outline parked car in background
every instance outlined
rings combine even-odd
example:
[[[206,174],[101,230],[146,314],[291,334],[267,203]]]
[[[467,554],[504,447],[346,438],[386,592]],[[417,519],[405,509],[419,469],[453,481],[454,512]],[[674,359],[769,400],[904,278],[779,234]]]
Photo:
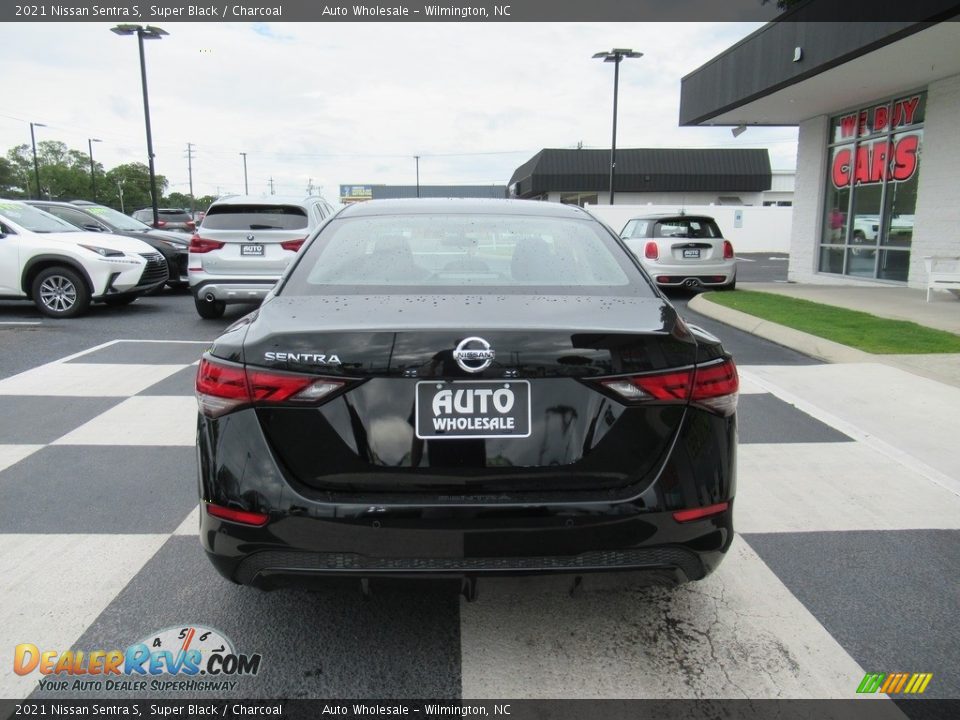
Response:
[[[736,285],[736,260],[732,244],[724,238],[713,217],[678,214],[674,215],[659,214],[633,218],[626,223],[620,235],[659,287],[710,288],[733,290]]]
[[[202,318],[221,318],[228,303],[259,303],[273,287],[308,236],[335,212],[335,207],[321,197],[265,197],[231,196],[212,203],[190,244],[189,277],[197,311]]]
[[[187,270],[189,239],[185,234],[155,229],[135,219],[108,207],[87,201],[60,202],[41,200],[27,200],[26,203],[45,211],[83,230],[94,232],[106,232],[142,240],[163,255],[168,267],[168,284],[172,287],[186,287],[188,283]]]
[[[21,202],[0,200],[0,298],[32,300],[41,312],[54,318],[71,318],[84,313],[92,302],[103,302],[109,305],[124,305],[164,284],[167,279],[167,267],[162,255],[140,240],[106,233],[84,231],[46,212]]]
[[[132,217],[154,228],[187,233],[192,233],[196,228],[196,223],[188,210],[174,208],[158,208],[158,221],[154,225],[152,208],[146,208],[132,212]]]
[[[641,581],[671,584],[702,579],[720,564],[733,539],[738,378],[734,363],[717,338],[684,322],[607,227],[579,207],[515,200],[375,200],[348,206],[319,229],[260,308],[226,330],[202,357],[197,375],[201,542],[217,570],[233,582],[267,588],[348,575],[365,583],[384,576],[457,578],[471,600],[477,576],[633,571]]]

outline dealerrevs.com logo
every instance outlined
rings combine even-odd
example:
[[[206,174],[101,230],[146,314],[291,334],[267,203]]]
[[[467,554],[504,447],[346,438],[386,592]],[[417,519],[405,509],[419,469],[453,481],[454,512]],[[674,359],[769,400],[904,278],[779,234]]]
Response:
[[[14,672],[19,675],[39,674],[38,689],[48,691],[175,691],[186,692],[235,690],[241,677],[258,675],[262,655],[238,653],[229,639],[218,630],[198,625],[169,628],[150,634],[122,650],[48,650],[27,642],[17,645],[14,654]]]

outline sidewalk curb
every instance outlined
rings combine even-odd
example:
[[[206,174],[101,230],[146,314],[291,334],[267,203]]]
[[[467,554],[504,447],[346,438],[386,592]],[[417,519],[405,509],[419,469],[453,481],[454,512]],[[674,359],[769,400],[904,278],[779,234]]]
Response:
[[[701,293],[689,300],[688,307],[692,310],[705,316],[744,331],[823,361],[833,363],[853,363],[878,362],[877,356],[851,347],[762,319],[752,315],[728,308],[705,299]]]

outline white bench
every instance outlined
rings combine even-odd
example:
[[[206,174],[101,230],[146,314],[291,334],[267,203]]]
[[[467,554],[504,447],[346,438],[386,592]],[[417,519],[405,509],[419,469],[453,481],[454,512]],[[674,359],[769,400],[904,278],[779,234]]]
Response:
[[[956,296],[960,297],[960,257],[956,256],[949,257],[945,256],[929,256],[924,257],[927,273],[927,290],[926,301],[930,303],[932,290],[946,290],[951,292]]]

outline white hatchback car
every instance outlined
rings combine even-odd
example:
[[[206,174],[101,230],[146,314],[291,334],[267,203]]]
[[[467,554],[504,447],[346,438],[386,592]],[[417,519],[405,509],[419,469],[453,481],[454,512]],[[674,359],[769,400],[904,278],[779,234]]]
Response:
[[[50,214],[21,202],[0,199],[0,298],[32,300],[41,312],[54,318],[71,318],[84,313],[92,302],[103,302],[109,305],[125,305],[164,284],[168,277],[167,263],[160,253],[140,240],[106,233],[84,231]]]
[[[732,244],[723,237],[715,221],[711,216],[681,215],[653,215],[634,218],[627,222],[620,234],[627,246],[638,258],[657,285],[662,287],[711,288],[731,291],[736,286],[736,260]]]
[[[234,196],[220,199],[211,204],[190,243],[188,270],[191,291],[194,296],[197,311],[201,317],[211,319],[223,316],[227,303],[260,303],[276,283],[305,240],[335,211],[335,207],[321,197],[292,198],[277,196],[260,197]]]

